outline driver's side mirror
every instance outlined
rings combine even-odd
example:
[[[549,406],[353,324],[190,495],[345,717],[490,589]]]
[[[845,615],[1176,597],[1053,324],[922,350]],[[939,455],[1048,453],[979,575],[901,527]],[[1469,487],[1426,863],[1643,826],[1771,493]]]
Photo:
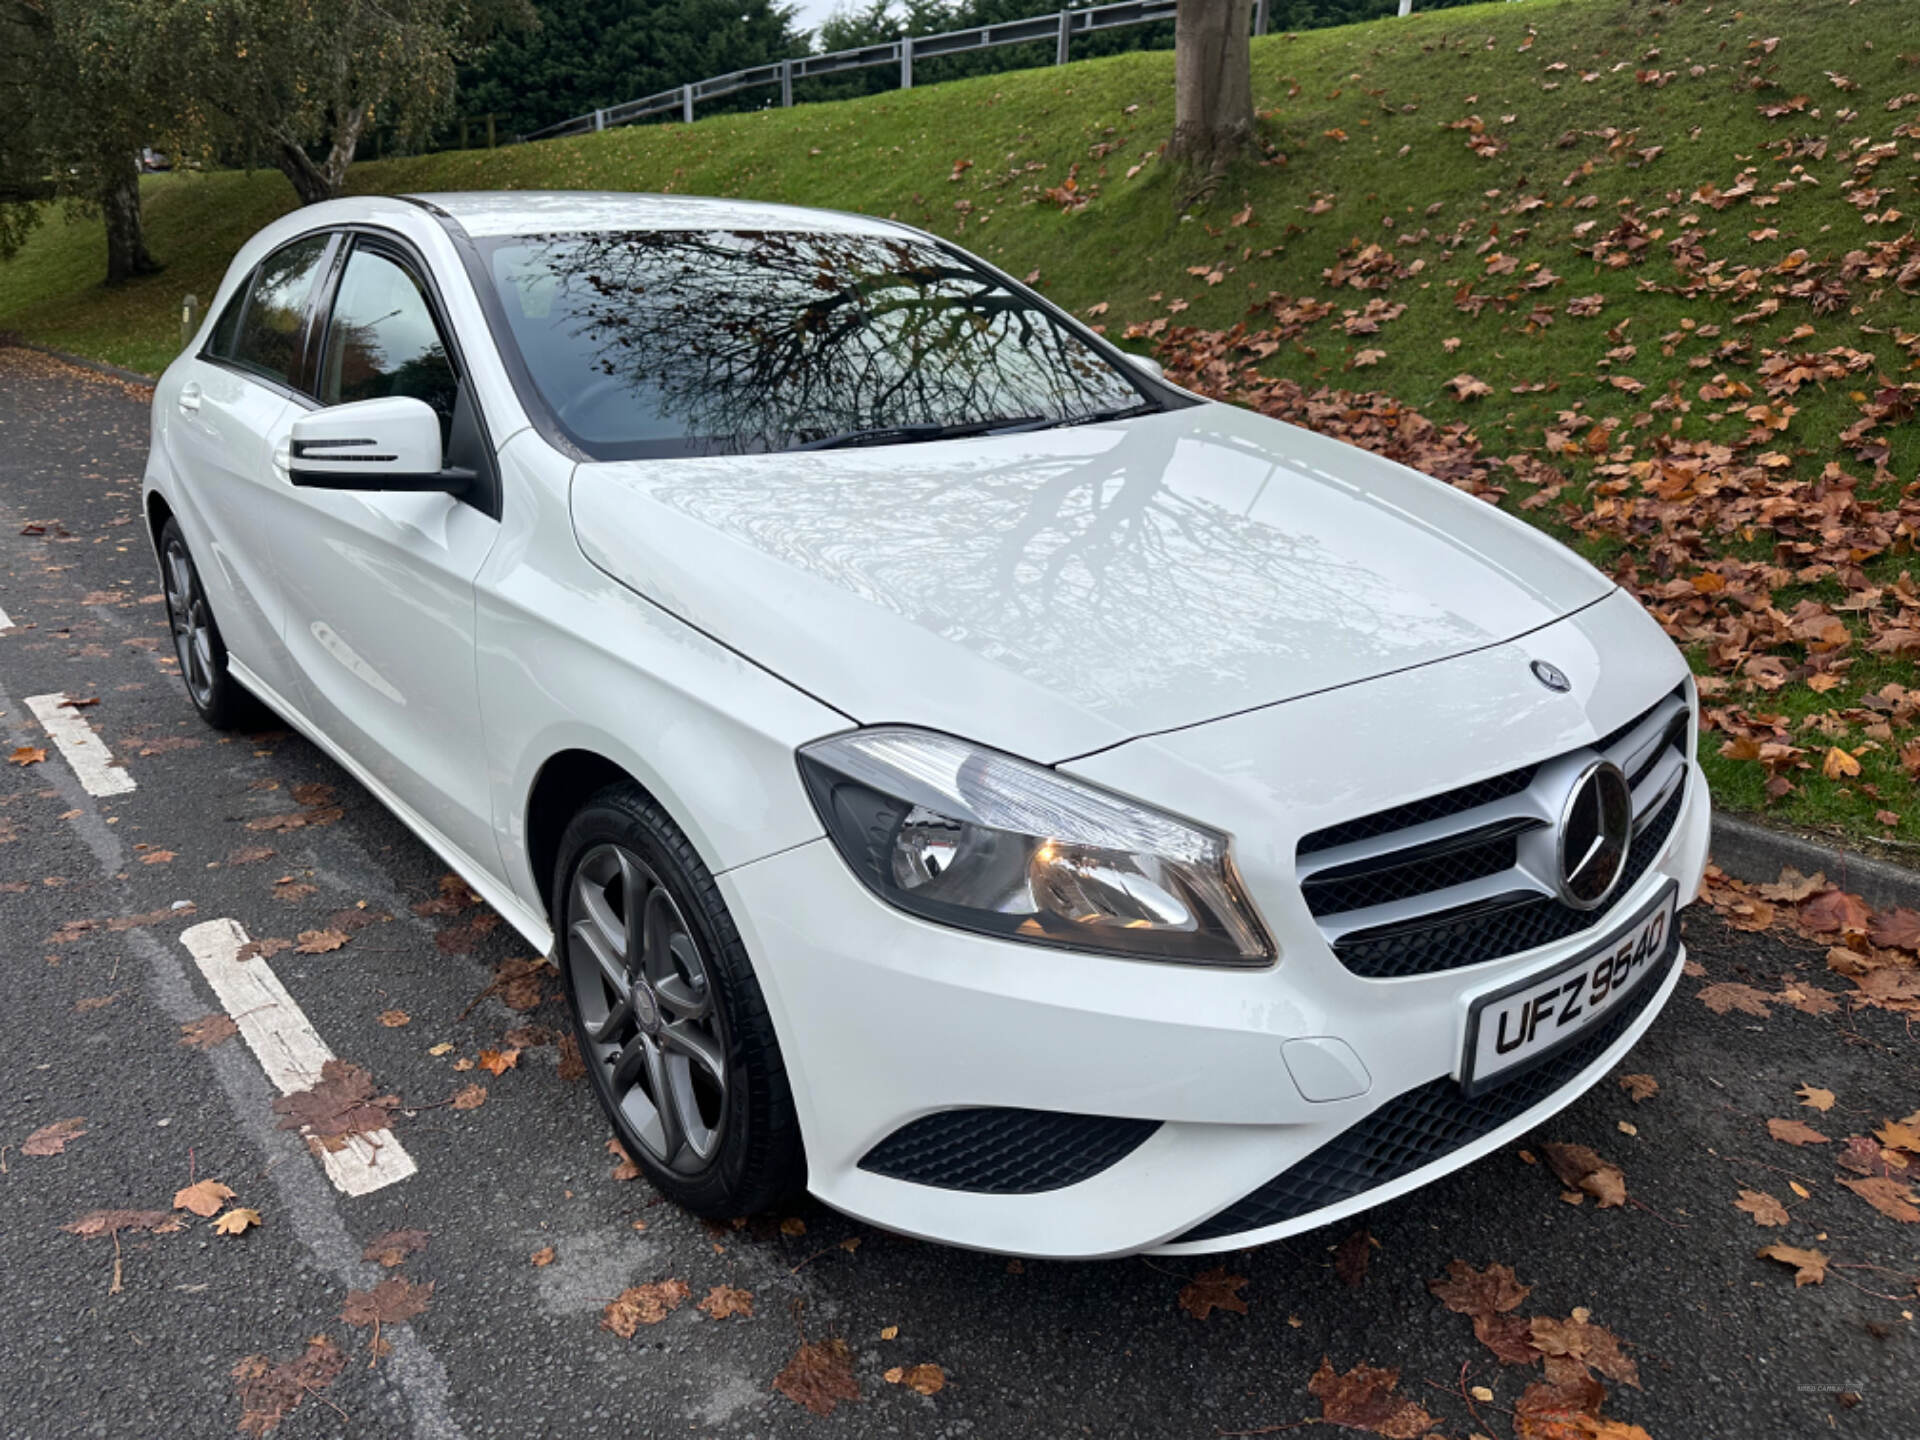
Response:
[[[445,468],[439,415],[418,398],[394,396],[353,402],[322,409],[296,419],[291,429],[289,471],[295,486],[363,491],[464,492],[475,478],[470,470]]]
[[[1165,380],[1165,374],[1163,366],[1157,361],[1147,356],[1131,352],[1125,352],[1128,360],[1136,367],[1158,380]]]

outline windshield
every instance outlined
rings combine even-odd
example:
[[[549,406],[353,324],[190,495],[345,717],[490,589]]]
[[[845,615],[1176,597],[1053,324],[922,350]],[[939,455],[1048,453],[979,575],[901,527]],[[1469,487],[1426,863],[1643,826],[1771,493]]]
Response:
[[[1009,425],[1059,424],[1163,407],[1128,368],[1064,328],[1049,309],[950,251],[918,238],[809,232],[700,230],[562,233],[481,240],[487,269],[528,377],[561,427],[587,454],[600,459],[774,451],[821,445],[930,438]]]

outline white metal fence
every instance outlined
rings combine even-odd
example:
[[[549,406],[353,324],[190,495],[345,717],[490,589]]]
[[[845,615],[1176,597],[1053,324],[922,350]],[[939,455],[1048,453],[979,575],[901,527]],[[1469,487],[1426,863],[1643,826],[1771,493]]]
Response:
[[[1072,38],[1106,30],[1174,19],[1176,0],[1123,0],[1117,3],[1074,9],[951,32],[905,38],[859,48],[787,59],[683,84],[679,87],[573,117],[518,138],[530,141],[591,132],[673,113],[686,123],[694,120],[696,103],[755,88],[777,86],[782,107],[794,104],[794,81],[874,67],[897,67],[901,88],[913,86],[915,60],[969,53],[1003,46],[1053,41],[1056,65],[1068,63]],[[1268,32],[1269,0],[1254,0],[1253,29],[1257,36]],[[1415,0],[1399,0],[1399,15],[1411,14]]]

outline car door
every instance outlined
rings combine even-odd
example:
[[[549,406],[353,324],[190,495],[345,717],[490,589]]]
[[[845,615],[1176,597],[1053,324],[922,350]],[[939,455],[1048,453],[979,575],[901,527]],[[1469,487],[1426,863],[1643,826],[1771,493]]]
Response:
[[[200,352],[190,358],[162,429],[172,469],[182,482],[176,499],[221,634],[231,656],[267,686],[285,693],[294,683],[293,667],[282,642],[282,603],[269,540],[279,492],[291,488],[282,462],[292,421],[303,409],[298,401],[312,300],[336,237],[324,232],[295,240],[268,255],[236,291]]]
[[[400,394],[425,400],[440,415],[448,465],[464,465],[481,476],[467,495],[285,488],[285,519],[273,529],[274,556],[285,594],[282,634],[300,677],[308,717],[414,813],[488,871],[500,868],[492,827],[475,673],[475,576],[498,535],[497,473],[485,433],[422,263],[395,240],[352,234],[316,314],[313,342],[314,396],[322,406]]]

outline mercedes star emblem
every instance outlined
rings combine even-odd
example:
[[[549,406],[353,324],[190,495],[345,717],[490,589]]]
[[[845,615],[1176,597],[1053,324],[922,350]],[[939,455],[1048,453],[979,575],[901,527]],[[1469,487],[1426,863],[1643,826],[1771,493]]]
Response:
[[[1627,781],[1619,766],[1599,758],[1579,773],[1563,802],[1558,833],[1557,889],[1564,904],[1581,911],[1598,908],[1612,895],[1624,868],[1633,828],[1632,795]]]
[[[1548,661],[1535,659],[1530,666],[1533,675],[1548,689],[1560,693],[1568,692],[1571,688],[1571,681],[1563,671]]]

